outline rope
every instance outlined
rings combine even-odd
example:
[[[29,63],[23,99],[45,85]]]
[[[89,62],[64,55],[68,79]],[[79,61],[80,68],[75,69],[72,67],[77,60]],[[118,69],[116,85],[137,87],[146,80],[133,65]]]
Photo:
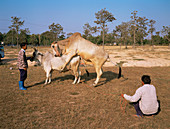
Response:
[[[124,99],[120,94],[120,108],[123,114],[125,114],[126,104],[127,106],[127,101],[125,99],[125,97]],[[123,98],[123,102],[122,102],[121,98]],[[125,104],[123,108],[123,103]]]
[[[109,58],[108,62],[109,61],[114,65],[119,67],[119,70],[118,79],[122,77],[121,73],[122,69],[121,71],[121,66],[118,64],[113,62],[110,58],[109,56],[108,60]]]
[[[119,64],[113,62],[110,58],[109,56],[109,60],[113,65],[121,67],[119,66],[121,65],[117,65]]]

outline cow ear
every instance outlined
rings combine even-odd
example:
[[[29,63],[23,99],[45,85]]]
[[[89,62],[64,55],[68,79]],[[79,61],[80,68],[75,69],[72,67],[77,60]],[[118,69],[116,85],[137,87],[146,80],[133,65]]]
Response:
[[[39,53],[37,54],[43,56],[43,54],[41,53]]]

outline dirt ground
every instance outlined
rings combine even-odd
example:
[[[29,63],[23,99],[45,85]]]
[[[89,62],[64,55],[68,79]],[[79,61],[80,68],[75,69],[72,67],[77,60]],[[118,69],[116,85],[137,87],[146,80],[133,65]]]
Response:
[[[16,61],[18,50],[14,48],[5,48],[6,54],[6,58],[1,62],[0,69],[0,128],[58,128],[56,129],[74,128],[78,129],[82,128],[86,129],[99,128],[105,128],[109,129],[116,128],[141,128],[145,129],[156,128],[169,128],[170,110],[169,83],[170,85],[170,64],[164,66],[160,66],[152,67],[154,66],[143,67],[131,66],[125,67],[125,60],[118,60],[118,54],[116,59],[118,63],[122,63],[122,77],[117,80],[118,72],[118,67],[103,67],[104,72],[97,87],[90,86],[95,80],[96,74],[94,68],[89,66],[87,68],[91,75],[87,77],[84,66],[80,68],[82,75],[80,84],[73,85],[71,84],[74,78],[71,71],[60,73],[54,70],[51,84],[44,86],[45,74],[41,66],[34,67],[30,62],[28,72],[28,77],[24,84],[28,87],[28,91],[23,91],[19,90],[18,82],[19,80],[19,72],[16,66]],[[161,110],[159,114],[153,117],[138,118],[134,117],[135,111],[132,105],[128,103],[126,104],[120,96],[121,93],[125,93],[130,95],[134,94],[137,88],[141,86],[141,76],[145,74],[150,75],[152,80],[152,84],[156,87],[158,99],[161,105]],[[162,59],[169,61],[169,48],[157,48],[153,51],[149,50],[148,55],[153,59],[153,55],[158,56]],[[115,48],[112,50],[122,53],[126,51],[131,51],[135,52],[135,50],[118,50]],[[132,59],[139,59],[133,61],[142,61],[146,60],[143,55],[141,58],[134,58]],[[44,51],[51,49],[48,47],[46,48],[38,48]],[[32,50],[29,48],[27,51],[29,56]],[[106,50],[112,52],[107,47]],[[161,53],[157,54],[158,50]],[[145,48],[144,53],[147,52]],[[140,54],[138,50],[136,52]],[[123,55],[121,58],[125,58]],[[129,57],[133,55],[129,55]]]
[[[170,66],[170,48],[166,46],[155,46],[153,51],[152,49],[153,48],[149,46],[139,47],[135,48],[137,49],[133,49],[130,47],[127,48],[129,49],[123,49],[122,47],[121,51],[118,47],[111,46],[113,47],[107,46],[105,48],[108,53],[109,53],[110,57],[114,62],[121,63],[123,64],[123,67],[155,67],[166,66]],[[113,66],[110,62],[106,62],[105,65],[106,66]]]

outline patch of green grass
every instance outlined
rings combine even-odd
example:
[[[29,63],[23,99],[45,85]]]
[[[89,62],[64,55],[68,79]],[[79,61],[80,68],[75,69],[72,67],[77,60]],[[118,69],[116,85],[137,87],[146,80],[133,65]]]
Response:
[[[120,58],[122,56],[116,56],[113,58]]]
[[[132,59],[135,60],[140,61],[144,61],[144,59]]]
[[[91,117],[88,117],[88,120],[94,121],[95,119]]]
[[[78,95],[80,93],[76,92],[70,92],[70,95]]]

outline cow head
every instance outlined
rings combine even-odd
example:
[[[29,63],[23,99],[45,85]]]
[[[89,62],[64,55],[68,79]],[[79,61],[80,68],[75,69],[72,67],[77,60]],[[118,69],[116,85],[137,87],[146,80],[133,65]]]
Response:
[[[42,56],[44,55],[40,52],[35,48],[34,47],[34,51],[30,60],[32,63],[33,61],[37,62],[37,65],[41,64],[40,63],[40,56]]]
[[[54,56],[58,57],[62,56],[61,50],[58,44],[56,43],[58,42],[53,42],[51,45],[51,47],[53,51]]]

